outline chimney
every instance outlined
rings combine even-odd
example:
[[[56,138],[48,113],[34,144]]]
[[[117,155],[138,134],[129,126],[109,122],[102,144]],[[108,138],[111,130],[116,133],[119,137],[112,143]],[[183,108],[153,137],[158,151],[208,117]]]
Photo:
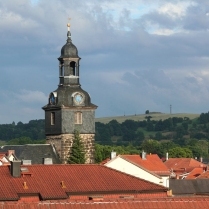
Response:
[[[203,159],[204,158],[200,157],[200,161],[202,164],[203,160]]]
[[[166,156],[166,161],[167,161],[169,157],[167,156],[169,156],[167,151]]]
[[[142,159],[145,160],[146,158],[146,152],[142,151]]]
[[[116,156],[116,152],[115,151],[111,151],[111,154],[110,159],[114,159]]]
[[[49,165],[53,164],[52,158],[43,158],[43,164],[45,165]]]
[[[168,190],[167,193],[168,198],[169,197],[173,196],[172,191],[173,190]]]
[[[11,161],[10,170],[11,175],[14,177],[20,177],[21,173],[20,167],[21,163],[21,161]]]

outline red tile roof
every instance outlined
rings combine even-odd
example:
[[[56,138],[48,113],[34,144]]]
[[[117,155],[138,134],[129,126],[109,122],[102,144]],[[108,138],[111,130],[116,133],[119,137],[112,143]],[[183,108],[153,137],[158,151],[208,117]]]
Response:
[[[167,168],[175,170],[181,170],[186,169],[187,172],[187,169],[189,169],[197,167],[206,167],[206,165],[194,159],[190,158],[171,158],[164,162],[164,163],[167,167]]]
[[[197,177],[199,179],[208,179],[209,177],[209,171],[208,170],[206,171]]]
[[[205,169],[201,167],[202,168],[195,168],[187,175],[185,179],[195,179],[199,176],[205,172]]]
[[[137,193],[127,194],[107,194],[94,196],[94,195],[91,197],[99,197],[105,201],[105,200],[109,200],[128,199],[138,199],[155,198],[159,198],[163,197],[164,198],[168,196],[167,193],[164,193],[161,192],[157,193],[141,193],[135,194]],[[89,200],[89,197],[87,196],[80,196],[76,195],[76,196],[71,195],[69,199],[70,200]]]
[[[0,204],[0,208],[5,209],[26,209],[30,208],[37,209],[146,209],[192,209],[190,208],[199,209],[205,209],[209,208],[209,197],[189,198],[181,197],[183,198],[169,198],[163,199],[165,198],[157,199],[147,199],[143,200],[143,199],[132,201],[133,200],[129,200],[107,201],[92,202],[78,201],[47,201],[31,203],[5,202],[1,202]]]
[[[162,186],[140,179],[104,166],[98,165],[28,165],[21,167],[27,168],[29,172],[23,172],[21,177],[19,178],[12,177],[8,166],[4,166],[0,167],[1,185],[0,196],[0,200],[18,200],[19,196],[23,196],[27,194],[40,194],[41,199],[64,199],[68,198],[68,195],[97,194],[110,193],[114,194],[121,193],[154,193],[165,192],[166,188]]]
[[[160,158],[159,158],[157,154],[149,154],[151,155],[146,155],[146,159],[142,159],[140,156],[141,155],[119,155],[120,157],[129,161],[130,162],[132,162],[137,165],[155,173],[159,175],[168,175],[170,174],[169,170],[164,164]]]

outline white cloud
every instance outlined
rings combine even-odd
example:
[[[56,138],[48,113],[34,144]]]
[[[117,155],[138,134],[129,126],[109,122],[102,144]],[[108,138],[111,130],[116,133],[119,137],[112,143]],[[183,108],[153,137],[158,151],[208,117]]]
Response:
[[[160,14],[164,14],[171,17],[172,18],[177,19],[175,18],[180,18],[186,15],[186,11],[189,6],[194,4],[192,3],[194,2],[188,1],[181,2],[183,1],[176,3],[166,3],[159,7],[157,10]]]
[[[43,103],[41,104],[47,103],[47,96],[44,96],[46,95],[42,92],[38,91],[34,91],[24,90],[24,89],[18,94],[16,94],[16,98],[18,99],[22,102],[31,103]]]
[[[59,79],[58,74],[58,59],[61,47],[66,43],[66,25],[69,15],[72,19],[71,24],[72,40],[78,49],[79,55],[82,59],[80,63],[80,70],[81,84],[91,95],[92,101],[99,106],[96,116],[121,115],[128,108],[133,115],[135,110],[142,113],[147,109],[163,111],[168,108],[171,103],[176,111],[201,112],[208,109],[209,99],[208,95],[209,89],[208,85],[209,79],[209,41],[208,37],[209,19],[206,14],[209,6],[208,1],[188,0],[184,1],[176,0],[129,0],[106,0],[102,1],[92,0],[61,0],[48,1],[44,0],[22,0],[16,1],[9,0],[0,2],[0,54],[2,73],[0,80],[0,93],[3,99],[3,103],[1,103],[0,122],[28,120],[39,117],[44,118],[44,113],[41,109],[47,102],[47,95],[57,88]],[[130,95],[134,96],[131,100]]]

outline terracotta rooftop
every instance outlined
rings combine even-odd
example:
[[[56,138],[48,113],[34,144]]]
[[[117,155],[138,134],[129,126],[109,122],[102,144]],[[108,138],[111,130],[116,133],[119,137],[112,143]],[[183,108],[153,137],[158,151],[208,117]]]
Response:
[[[209,177],[209,170],[206,171],[197,177],[199,179],[208,179]]]
[[[39,195],[41,200],[52,199],[65,199],[72,195],[101,194],[114,194],[147,193],[155,193],[166,192],[166,188],[162,186],[143,180],[107,167],[100,165],[62,165],[58,164],[56,165],[33,165],[21,166],[22,170],[21,177],[15,177],[11,176],[9,166],[4,166],[0,167],[1,184],[0,197],[0,201],[5,200],[18,200],[20,196],[31,195]]]
[[[167,167],[168,169],[179,170],[183,169],[187,171],[187,169],[190,169],[191,172],[191,168],[200,167],[206,167],[206,165],[192,158],[171,158],[164,162],[164,163]]]
[[[195,179],[199,176],[205,172],[205,168],[201,167],[199,168],[195,168],[187,175],[185,179]]]
[[[146,209],[192,209],[190,208],[199,209],[204,209],[209,208],[209,197],[189,198],[181,197],[183,198],[174,198],[148,199],[142,200],[144,199],[132,201],[131,200],[109,201],[90,202],[70,201],[71,202],[65,201],[52,201],[42,202],[26,203],[28,202],[21,203],[5,202],[7,203],[1,202],[0,204],[0,208],[5,209],[17,209],[15,208],[22,209],[26,209],[30,208],[37,209]]]
[[[146,159],[143,159],[139,156],[141,155],[119,155],[120,157],[129,161],[129,162],[133,162],[133,163],[142,167],[159,175],[168,175],[170,174],[169,170],[164,164],[160,158],[159,158],[157,154],[148,154],[150,155],[146,155]]]

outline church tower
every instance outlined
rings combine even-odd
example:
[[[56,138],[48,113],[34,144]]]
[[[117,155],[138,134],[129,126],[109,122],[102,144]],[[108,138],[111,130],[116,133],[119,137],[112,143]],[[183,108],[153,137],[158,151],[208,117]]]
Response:
[[[81,88],[79,80],[80,71],[79,67],[80,67],[79,63],[81,58],[78,55],[78,51],[76,47],[72,42],[70,29],[70,25],[68,22],[67,40],[66,44],[62,47],[61,52],[61,56],[58,58],[59,62],[59,84],[57,89],[49,94],[48,104],[42,108],[45,112],[45,128],[46,142],[54,145],[55,148],[60,157],[62,163],[67,163],[67,159],[69,156],[69,152],[72,146],[74,137],[74,131],[78,130],[82,139],[84,145],[85,151],[86,163],[94,163],[94,152],[95,130],[95,111],[97,106],[91,103],[91,99],[89,94]]]

